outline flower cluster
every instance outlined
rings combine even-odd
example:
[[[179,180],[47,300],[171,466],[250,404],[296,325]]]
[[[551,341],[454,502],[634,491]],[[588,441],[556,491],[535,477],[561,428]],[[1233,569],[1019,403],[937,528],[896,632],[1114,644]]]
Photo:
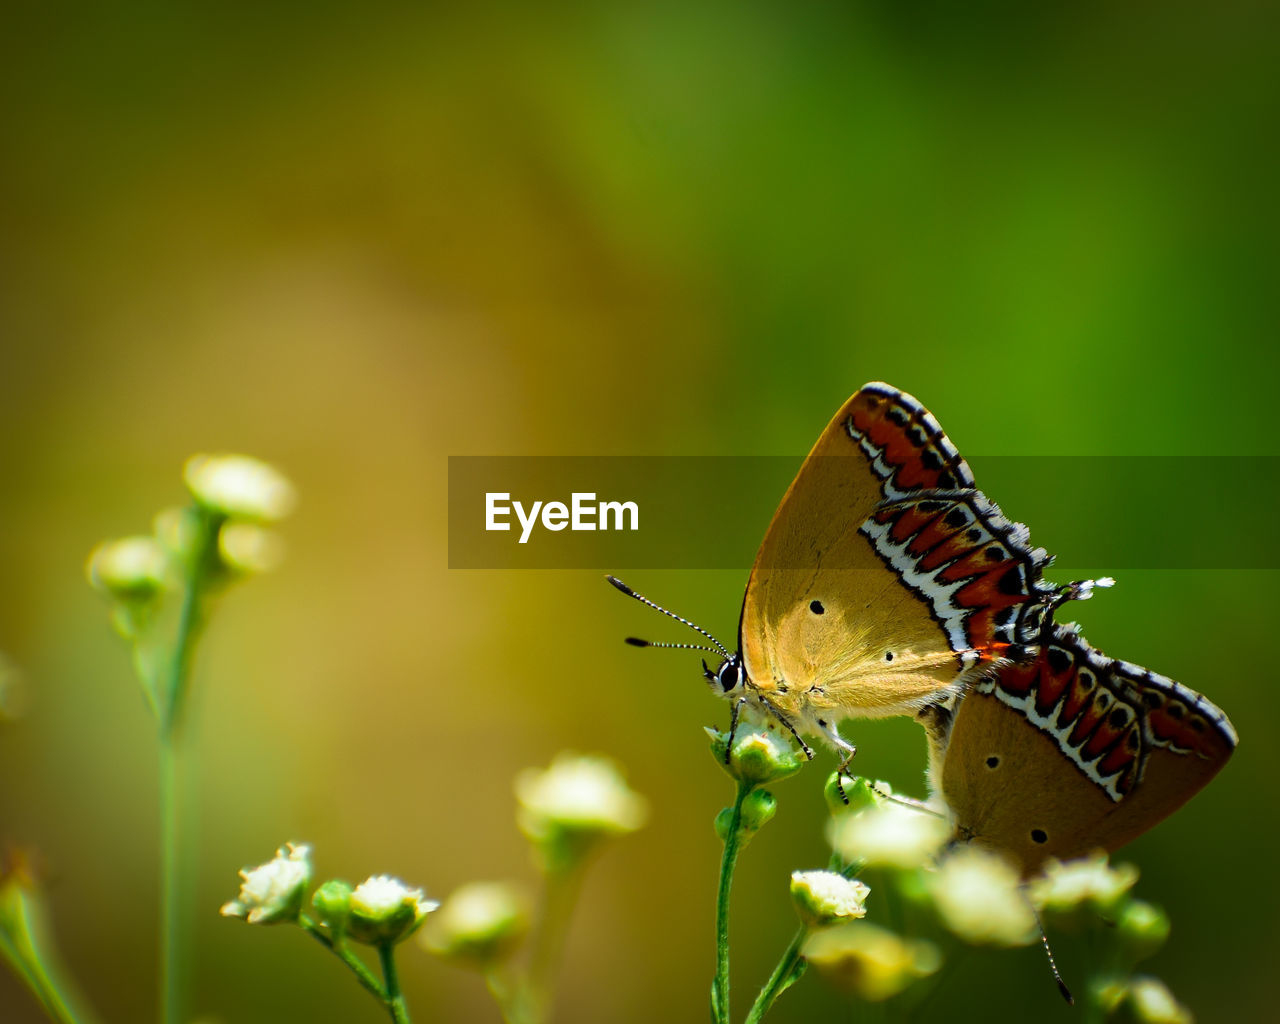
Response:
[[[371,877],[354,887],[341,880],[326,881],[316,891],[311,902],[331,941],[338,944],[346,938],[371,946],[393,946],[412,934],[439,905],[437,901],[426,899],[424,892],[386,874]],[[308,844],[285,843],[270,862],[240,871],[242,882],[238,896],[221,907],[222,916],[240,918],[251,924],[301,924],[309,929],[316,926],[301,912],[313,872]]]

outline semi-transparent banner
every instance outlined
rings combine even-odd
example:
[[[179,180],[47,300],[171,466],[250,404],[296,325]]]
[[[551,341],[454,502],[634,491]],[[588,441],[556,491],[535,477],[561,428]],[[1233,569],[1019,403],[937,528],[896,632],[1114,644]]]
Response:
[[[449,460],[449,566],[458,569],[749,569],[780,500],[801,464],[803,457],[743,456],[511,457],[452,456]],[[1029,525],[1032,543],[1057,555],[1057,566],[1103,572],[1127,569],[1274,569],[1280,567],[1280,457],[1121,456],[1043,457],[1004,456],[968,459],[981,489],[1012,520]],[[816,524],[840,513],[837,507],[819,502],[799,512]]]

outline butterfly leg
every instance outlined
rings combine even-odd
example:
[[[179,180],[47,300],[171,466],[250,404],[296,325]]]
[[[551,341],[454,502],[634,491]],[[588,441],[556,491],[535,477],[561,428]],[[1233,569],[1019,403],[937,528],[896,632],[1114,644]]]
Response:
[[[726,744],[725,765],[730,763],[733,744],[742,708],[748,702],[748,697],[744,695],[734,702],[731,711],[730,726]]]
[[[836,749],[842,756],[836,770],[837,778],[837,789],[843,803],[847,805],[849,801],[843,785],[843,778],[849,765],[857,751],[856,746],[850,743],[840,736],[836,727],[820,718],[817,723],[822,734]]]
[[[779,721],[790,733],[799,745],[808,760],[814,760],[815,752],[802,738],[792,722],[775,706],[761,694],[757,694],[757,698],[763,707]]]

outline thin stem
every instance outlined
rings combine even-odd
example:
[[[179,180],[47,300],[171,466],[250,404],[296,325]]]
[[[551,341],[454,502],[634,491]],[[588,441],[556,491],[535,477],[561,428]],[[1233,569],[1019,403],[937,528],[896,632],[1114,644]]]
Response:
[[[502,965],[492,965],[483,972],[486,985],[498,1008],[505,1024],[516,1024],[520,1019],[516,1001],[519,988],[511,976],[509,970]]]
[[[541,913],[537,930],[531,942],[528,970],[523,985],[517,986],[515,995],[504,1009],[510,1018],[523,1024],[539,1024],[547,1018],[552,1002],[556,978],[561,961],[573,911],[584,875],[584,862],[578,859],[567,866],[550,868],[546,871]]]
[[[156,695],[161,715],[159,739],[160,838],[161,842],[160,1015],[163,1024],[178,1024],[182,1018],[181,995],[186,969],[183,893],[191,888],[182,884],[180,809],[177,764],[182,743],[181,720],[195,648],[204,623],[203,598],[210,571],[214,568],[218,532],[222,519],[197,509],[198,528],[185,573],[183,597],[164,692]]]
[[[360,984],[380,1001],[385,1004],[388,998],[386,991],[381,983],[371,970],[344,943],[336,943],[313,921],[304,915],[300,915],[299,924],[305,931],[336,956],[354,973]]]
[[[386,988],[386,1005],[395,1024],[411,1024],[403,995],[400,989],[395,962],[394,945],[390,943],[383,943],[378,947]]]
[[[716,923],[716,967],[711,996],[711,1013],[714,1024],[729,1024],[730,1016],[729,993],[729,971],[730,959],[729,936],[729,905],[733,876],[741,844],[741,826],[743,802],[753,787],[751,783],[739,780],[736,796],[724,842],[717,898]]]
[[[161,731],[163,735],[172,735],[178,730],[185,705],[189,678],[195,647],[204,623],[204,594],[207,580],[216,563],[218,535],[223,518],[213,516],[203,510],[196,510],[199,525],[186,569],[184,590],[170,663],[166,692],[160,696],[162,711]]]
[[[182,944],[179,940],[179,911],[181,891],[178,861],[179,853],[178,801],[177,794],[177,751],[173,735],[162,734],[159,740],[159,788],[161,882],[160,961],[160,1017],[165,1024],[176,1024],[180,1019],[180,977],[184,969]]]
[[[49,956],[38,948],[36,936],[37,926],[32,922],[31,917],[41,918],[38,912],[30,914],[25,900],[18,900],[14,913],[15,934],[9,937],[0,931],[0,953],[12,966],[46,1010],[51,1018],[59,1024],[83,1024],[95,1018],[86,1010],[78,1011],[73,1007],[71,998],[63,993],[66,984],[60,982],[48,964]]]
[[[801,926],[784,952],[771,976],[761,990],[745,1019],[744,1024],[757,1024],[764,1016],[781,993],[799,978],[806,966],[800,951],[808,934],[808,927]]]

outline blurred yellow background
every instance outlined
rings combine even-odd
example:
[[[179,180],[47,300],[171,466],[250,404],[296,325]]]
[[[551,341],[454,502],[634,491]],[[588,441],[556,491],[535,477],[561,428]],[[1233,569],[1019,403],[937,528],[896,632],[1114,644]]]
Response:
[[[731,794],[699,727],[726,720],[689,656],[623,648],[625,634],[665,635],[663,622],[608,589],[595,571],[451,572],[447,566],[447,455],[804,454],[833,411],[864,380],[885,379],[922,399],[965,454],[1280,454],[1271,426],[1276,376],[1276,21],[1260,3],[1139,7],[853,4],[837,9],[722,3],[417,8],[311,4],[304,12],[198,4],[27,6],[0,39],[6,158],[0,166],[0,568],[0,647],[24,673],[26,715],[0,727],[0,834],[40,849],[59,938],[70,965],[108,1022],[153,1017],[157,850],[153,726],[82,562],[99,538],[146,530],[156,509],[181,500],[180,466],[196,450],[243,450],[279,464],[302,493],[282,570],[228,594],[200,651],[194,706],[200,856],[193,1010],[209,1021],[380,1020],[380,1011],[319,949],[294,929],[253,929],[217,917],[241,866],[266,860],[285,838],[312,842],[320,878],[391,871],[439,896],[471,878],[534,878],[513,822],[512,776],[567,747],[615,756],[653,807],[649,827],[606,852],[589,880],[567,951],[559,1004],[563,1021],[705,1020],[718,846],[710,822]],[[1275,854],[1274,571],[1126,571],[1116,589],[1076,612],[1099,647],[1200,688],[1230,713],[1243,739],[1235,760],[1190,806],[1125,852],[1142,867],[1138,893],[1170,910],[1172,941],[1150,965],[1204,1021],[1262,1020],[1272,1013],[1278,898],[1268,873]],[[793,930],[786,873],[825,864],[820,790],[829,759],[779,786],[780,814],[744,855],[735,908],[736,991],[753,993]],[[1071,1020],[1034,948],[971,955],[920,1020]],[[733,636],[745,573],[660,571],[628,581],[724,637]],[[401,958],[410,1004],[420,1020],[497,1020],[480,983],[413,948]],[[862,771],[922,795],[923,736],[907,721],[848,726]],[[842,999],[805,977],[770,1020],[848,1019]],[[1161,515],[1111,493],[1062,493],[1095,526]],[[1169,479],[1168,504],[1187,488],[1229,485],[1244,503],[1276,501],[1271,481]],[[0,977],[0,1018],[20,1024],[42,1019],[9,976]],[[1060,549],[1058,579],[1110,567],[1079,564]],[[992,494],[1014,519],[1023,497]],[[1084,969],[1066,950],[1068,982]]]

